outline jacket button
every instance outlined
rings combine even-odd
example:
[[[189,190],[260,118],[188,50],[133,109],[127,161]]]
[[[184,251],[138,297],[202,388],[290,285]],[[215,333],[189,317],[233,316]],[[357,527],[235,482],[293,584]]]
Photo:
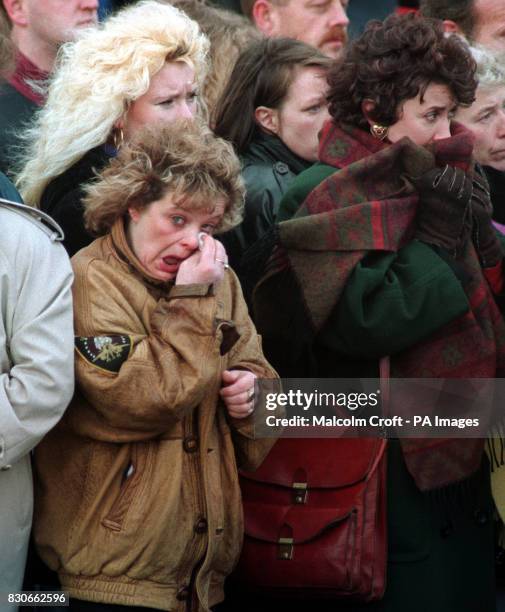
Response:
[[[207,532],[208,526],[207,520],[203,518],[201,518],[196,524],[194,528],[195,533],[199,534],[203,534]]]
[[[274,165],[275,170],[280,174],[283,175],[289,173],[289,167],[283,162],[276,162]]]
[[[474,520],[477,525],[484,526],[488,523],[489,519],[488,513],[484,510],[478,509],[474,512]]]
[[[196,437],[192,436],[187,436],[183,441],[183,447],[185,452],[189,453],[193,453],[197,451],[198,449],[198,440]]]
[[[184,601],[188,599],[190,594],[189,589],[188,587],[184,586],[179,589],[176,595],[176,599],[180,601]]]

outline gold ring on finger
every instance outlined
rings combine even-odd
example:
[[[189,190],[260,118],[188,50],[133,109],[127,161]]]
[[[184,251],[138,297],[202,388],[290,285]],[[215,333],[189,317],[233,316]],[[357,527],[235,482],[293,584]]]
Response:
[[[229,264],[224,260],[217,258],[216,257],[215,261],[223,264],[224,269],[227,270],[229,269]]]

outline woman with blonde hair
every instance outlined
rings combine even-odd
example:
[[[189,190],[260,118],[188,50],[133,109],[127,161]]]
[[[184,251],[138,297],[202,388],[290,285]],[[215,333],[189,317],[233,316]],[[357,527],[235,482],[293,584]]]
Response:
[[[49,87],[47,103],[38,116],[35,123],[24,135],[28,148],[17,182],[25,201],[49,213],[60,223],[66,234],[65,245],[70,256],[91,242],[92,238],[83,226],[82,187],[114,157],[123,141],[134,139],[140,128],[157,123],[169,123],[176,119],[193,117],[198,111],[198,90],[206,74],[208,42],[196,23],[179,10],[168,4],[151,0],[146,0],[122,10],[99,26],[89,30],[77,41],[63,46],[56,71]]]
[[[195,122],[165,126],[125,146],[91,186],[85,199],[87,226],[101,236],[72,259],[75,276],[76,374],[78,390],[61,424],[45,439],[36,454],[37,500],[34,533],[40,556],[58,574],[64,591],[70,592],[70,611],[141,609],[206,612],[223,598],[223,582],[239,557],[243,525],[237,466],[254,470],[272,446],[273,439],[254,439],[254,423],[254,388],[256,377],[272,379],[277,376],[262,354],[260,340],[248,315],[237,277],[229,268],[224,247],[212,235],[239,222],[244,196],[239,162],[230,145]]]

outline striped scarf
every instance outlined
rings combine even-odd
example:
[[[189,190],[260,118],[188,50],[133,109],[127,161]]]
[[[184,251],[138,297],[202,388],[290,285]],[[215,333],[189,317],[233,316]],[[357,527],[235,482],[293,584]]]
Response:
[[[368,254],[374,251],[397,251],[412,239],[419,196],[405,175],[419,175],[433,167],[448,164],[458,166],[469,172],[473,171],[471,159],[473,139],[465,129],[456,125],[450,138],[435,143],[430,149],[417,146],[408,137],[388,146],[359,129],[338,126],[328,121],[323,130],[320,145],[320,161],[339,169],[311,191],[293,220],[279,224],[278,244],[262,279],[256,288],[254,297],[260,332],[267,335],[271,332],[279,339],[293,337],[292,318],[267,303],[281,292],[278,282],[288,273],[297,281],[289,285],[290,296],[284,301],[303,305],[310,330],[302,332],[313,338],[322,328],[338,301],[354,268]],[[425,340],[391,357],[391,376],[409,378],[491,378],[505,376],[505,325],[482,271],[474,246],[469,239],[458,260],[469,278],[464,287],[470,307],[467,313],[445,326]],[[421,490],[435,489],[464,479],[478,469],[482,456],[484,441],[476,439],[402,439],[402,446],[407,466]]]

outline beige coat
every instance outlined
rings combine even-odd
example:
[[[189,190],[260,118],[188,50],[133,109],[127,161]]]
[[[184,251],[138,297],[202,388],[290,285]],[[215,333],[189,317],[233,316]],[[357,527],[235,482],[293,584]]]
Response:
[[[73,394],[73,338],[71,286],[73,276],[68,258],[60,242],[63,236],[60,228],[43,213],[21,204],[2,201],[0,205],[0,226],[3,230],[0,245],[0,549],[0,592],[3,597],[22,588],[32,518],[33,492],[30,452],[61,417]],[[0,195],[13,193],[6,178],[0,175]],[[15,611],[18,607],[3,601],[0,605],[1,612]]]
[[[58,572],[63,587],[72,597],[98,602],[149,607],[184,612],[189,597],[195,602],[191,610],[206,610],[223,598],[223,580],[231,571],[240,553],[243,525],[236,457],[243,468],[255,469],[264,458],[274,440],[252,440],[253,418],[233,422],[217,398],[223,369],[244,368],[268,379],[277,376],[262,354],[260,342],[248,314],[237,279],[230,269],[216,288],[200,285],[170,287],[151,282],[126,244],[123,225],[120,221],[109,235],[96,241],[73,257],[78,392],[61,423],[37,448],[36,463],[38,479],[35,536],[41,557]]]

